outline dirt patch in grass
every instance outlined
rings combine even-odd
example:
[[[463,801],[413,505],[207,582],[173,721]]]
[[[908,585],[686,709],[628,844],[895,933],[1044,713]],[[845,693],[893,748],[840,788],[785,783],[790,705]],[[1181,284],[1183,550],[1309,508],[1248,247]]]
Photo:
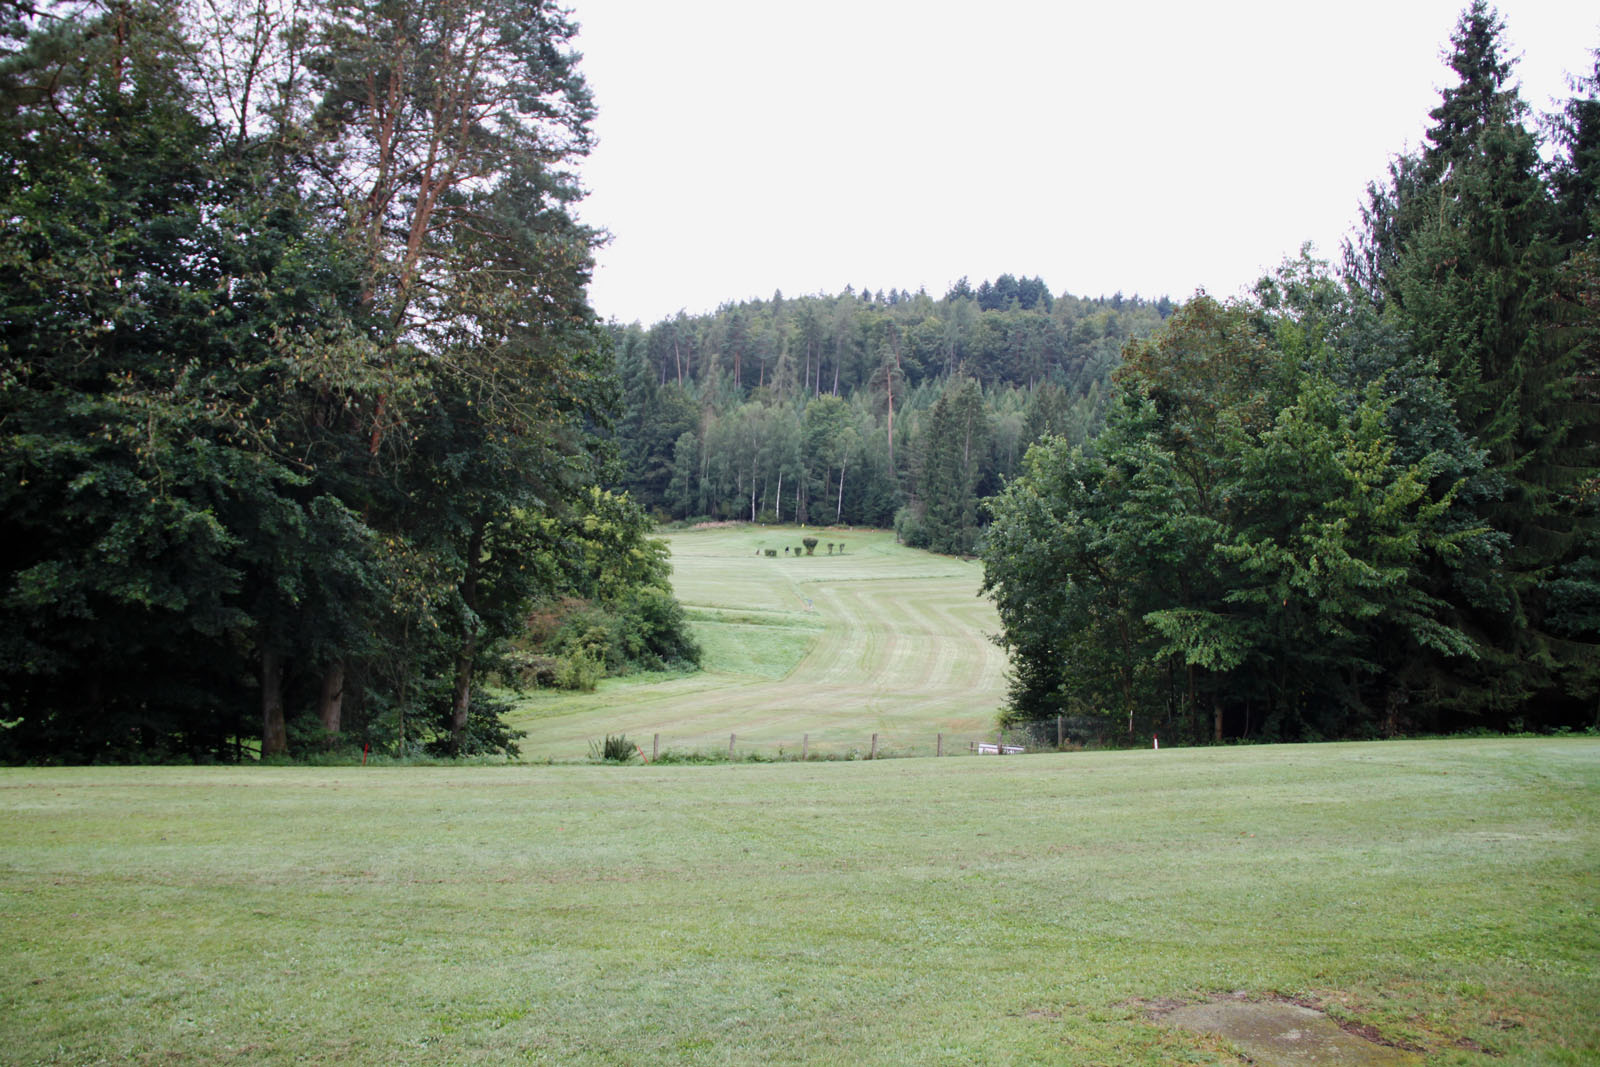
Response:
[[[1404,1067],[1422,1063],[1421,1050],[1386,1040],[1371,1026],[1339,1022],[1311,1004],[1285,999],[1253,1000],[1242,994],[1210,1002],[1172,1006],[1170,1001],[1149,1006],[1153,1017],[1169,1025],[1222,1038],[1235,1046],[1261,1067],[1309,1067],[1313,1065],[1346,1065],[1350,1067]]]

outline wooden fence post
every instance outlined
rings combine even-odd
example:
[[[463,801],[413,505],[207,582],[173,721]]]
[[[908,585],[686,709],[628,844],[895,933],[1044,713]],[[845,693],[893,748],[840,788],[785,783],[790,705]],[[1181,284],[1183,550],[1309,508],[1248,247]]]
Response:
[[[736,738],[736,734],[730,733],[729,754],[728,759],[729,757],[730,762],[734,760],[734,753]]]
[[[943,751],[942,732],[936,735],[936,757],[942,757]]]
[[[658,732],[654,734],[653,739],[652,762],[659,760],[660,742],[660,734]]]
[[[808,758],[808,750],[809,734],[807,733],[803,735],[802,744],[801,761],[806,761]]]
[[[873,733],[871,737],[871,742],[869,759],[876,759],[878,743],[878,733]]]
[[[997,731],[996,738],[996,755],[1004,755],[1003,736],[1003,731]]]
[[[1063,741],[1063,717],[1058,714],[1056,722],[1057,729],[1056,732],[1056,743],[1058,749],[1062,747]]]

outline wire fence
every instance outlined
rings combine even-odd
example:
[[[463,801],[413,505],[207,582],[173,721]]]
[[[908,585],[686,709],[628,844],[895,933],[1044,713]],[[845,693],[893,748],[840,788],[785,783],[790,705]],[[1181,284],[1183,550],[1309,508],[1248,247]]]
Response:
[[[676,740],[665,731],[643,735],[609,736],[591,743],[590,756],[597,758],[617,758],[621,752],[649,763],[765,762],[798,761],[845,761],[920,757],[1007,756],[1037,752],[1070,750],[1082,747],[1082,740],[1071,732],[1066,719],[1018,725],[984,732],[936,732],[921,735],[897,731],[864,732],[859,738],[843,738],[836,729],[815,737],[806,732],[794,737],[775,737],[769,730],[744,735],[733,731],[724,739],[710,740],[703,733]]]

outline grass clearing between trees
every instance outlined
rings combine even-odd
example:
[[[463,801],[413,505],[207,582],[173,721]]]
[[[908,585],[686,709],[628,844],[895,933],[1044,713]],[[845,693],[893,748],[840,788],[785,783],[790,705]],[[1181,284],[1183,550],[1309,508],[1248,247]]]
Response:
[[[739,754],[796,754],[808,734],[811,754],[836,756],[867,751],[872,733],[880,734],[880,753],[932,755],[942,732],[949,750],[991,732],[1005,697],[1006,654],[988,639],[1000,626],[992,603],[979,595],[981,564],[902,547],[890,531],[734,525],[671,532],[673,586],[705,651],[704,670],[691,674],[657,674],[605,680],[594,693],[535,692],[520,701],[509,722],[529,734],[520,744],[525,759],[582,759],[593,739],[622,732],[649,747],[657,732],[666,751],[727,753],[730,734],[737,734]],[[793,558],[805,535],[820,538],[816,554]]]
[[[1238,993],[1310,1000],[1437,1065],[1594,1064],[1600,1048],[1600,739],[1558,738],[1224,748],[814,764],[0,769],[0,1028],[5,1062],[734,1064],[1244,1064],[1224,1042],[1152,1020],[1150,1006]]]

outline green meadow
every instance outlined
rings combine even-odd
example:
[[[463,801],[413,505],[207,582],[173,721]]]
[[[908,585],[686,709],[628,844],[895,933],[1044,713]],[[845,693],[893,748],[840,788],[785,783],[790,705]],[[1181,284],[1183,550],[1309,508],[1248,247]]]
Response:
[[[705,651],[704,671],[686,675],[649,675],[604,681],[593,694],[535,693],[524,699],[510,721],[529,735],[520,744],[525,759],[583,759],[591,743],[607,734],[627,734],[648,752],[657,733],[665,751],[726,753],[733,734],[740,754],[798,754],[804,740],[816,755],[866,754],[874,732],[883,755],[934,754],[941,733],[949,752],[991,733],[1005,696],[1006,656],[988,637],[1000,629],[993,605],[979,594],[981,564],[905,548],[887,531],[740,525],[682,531],[666,535],[672,551],[673,586]],[[806,534],[820,538],[814,555],[794,556]]]
[[[1163,1023],[1161,1009],[1223,997],[1297,1000],[1428,1065],[1600,1063],[1600,738],[1465,740],[1035,754],[1020,757],[603,765],[585,762],[590,742],[615,732],[677,752],[754,755],[862,756],[874,732],[884,755],[931,755],[939,733],[953,754],[993,730],[1006,670],[975,564],[903,549],[886,532],[819,531],[818,555],[792,558],[803,531],[721,527],[672,534],[675,587],[707,652],[705,672],[608,681],[593,694],[532,693],[518,708],[526,763],[447,766],[0,769],[0,1063],[497,1064],[1249,1064],[1241,1048]]]
[[[802,764],[5,769],[0,778],[0,1061],[10,1064],[177,1063],[492,1064],[1245,1064],[1225,1041],[1167,1027],[1154,1009],[1224,995],[1297,998],[1437,1065],[1595,1064],[1600,1051],[1600,740],[1561,738],[1223,748]]]

